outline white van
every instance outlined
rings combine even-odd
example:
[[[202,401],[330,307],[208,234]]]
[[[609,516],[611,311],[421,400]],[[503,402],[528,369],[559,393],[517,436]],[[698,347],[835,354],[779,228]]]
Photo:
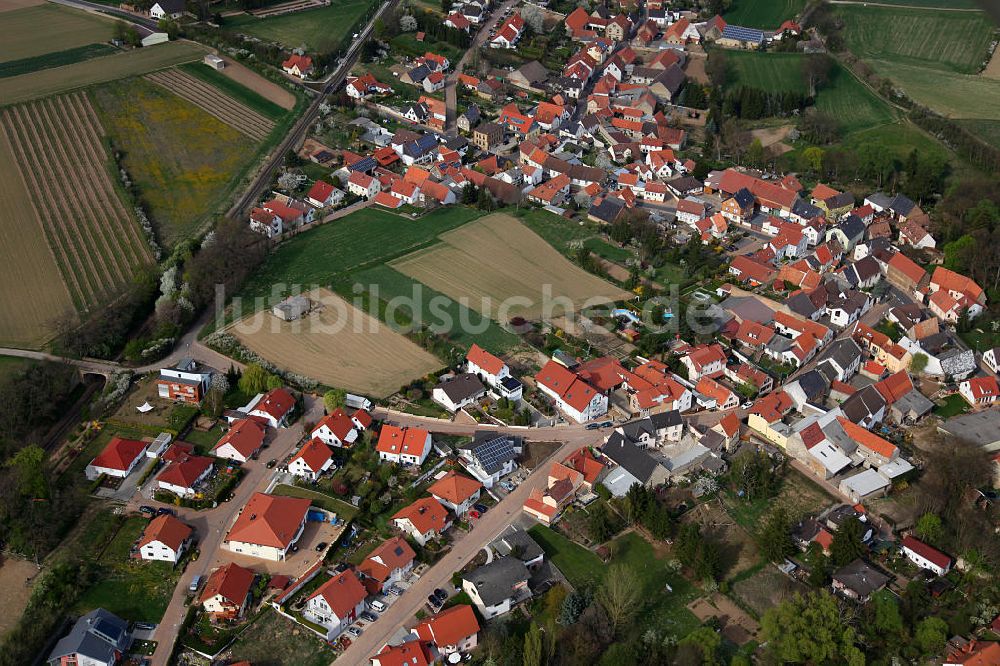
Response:
[[[383,601],[378,599],[371,601],[370,605],[372,609],[380,613],[385,611],[387,607]]]

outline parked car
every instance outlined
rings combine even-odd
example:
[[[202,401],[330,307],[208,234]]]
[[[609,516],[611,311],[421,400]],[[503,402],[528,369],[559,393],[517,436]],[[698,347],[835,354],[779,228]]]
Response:
[[[347,632],[356,638],[361,636],[362,630],[355,626],[347,628]]]
[[[612,427],[614,422],[610,421],[605,421],[600,423],[600,427],[603,428]]]
[[[427,596],[428,603],[435,609],[441,605],[441,603],[433,593]]]
[[[473,504],[473,508],[481,514],[486,513],[488,509],[488,508],[485,504],[479,503]]]
[[[146,631],[151,631],[155,629],[156,625],[151,623],[143,622],[137,622],[133,625],[135,630]]]
[[[748,409],[752,407],[754,403],[752,402],[754,401],[745,401],[741,406],[741,408],[746,409]]]
[[[384,602],[378,599],[371,601],[370,604],[371,608],[380,613],[385,611],[387,607]]]
[[[176,516],[176,512],[174,509],[163,507],[156,510],[157,515],[167,515]]]
[[[196,575],[193,579],[188,588],[190,592],[197,592],[198,589],[202,580],[202,576]]]
[[[501,481],[499,485],[508,492],[514,492],[515,486],[509,481],[503,480],[505,481]]]
[[[595,430],[600,428],[602,426],[598,423],[591,423],[586,425],[585,429],[588,430]]]
[[[433,591],[433,595],[437,598],[442,602],[448,599],[448,593],[442,589],[438,588]]]
[[[389,588],[388,593],[392,595],[393,596],[401,596],[403,592],[401,589],[395,586],[393,586]]]
[[[353,642],[346,636],[342,636],[338,641],[341,647],[345,649],[349,647]]]
[[[266,468],[270,469],[274,468],[277,464],[277,459],[270,459],[266,464]]]
[[[156,509],[148,505],[141,505],[138,509],[140,513],[145,514],[151,516],[156,515]]]
[[[370,611],[366,611],[361,614],[361,618],[369,622],[374,622],[379,618]]]
[[[478,519],[481,517],[481,513],[475,510],[472,510],[468,512],[469,517],[474,520]]]
[[[328,546],[328,542],[319,542],[316,546],[315,548],[316,552],[322,552]]]

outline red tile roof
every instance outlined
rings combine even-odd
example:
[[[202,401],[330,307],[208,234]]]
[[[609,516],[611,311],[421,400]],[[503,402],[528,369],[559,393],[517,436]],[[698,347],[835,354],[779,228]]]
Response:
[[[272,390],[265,394],[259,403],[255,406],[255,410],[259,410],[264,412],[279,421],[294,407],[295,399],[287,389],[283,388],[278,388]]]
[[[209,577],[199,599],[199,603],[204,603],[218,595],[231,604],[237,606],[242,606],[250,592],[255,576],[253,571],[233,563],[229,563],[213,571]]]
[[[750,409],[750,414],[756,414],[762,418],[770,424],[776,423],[793,408],[793,403],[789,395],[782,390],[778,390],[757,400]]]
[[[407,642],[397,646],[386,645],[379,653],[372,657],[373,663],[378,662],[379,666],[428,666],[433,660],[429,649],[421,640]]]
[[[990,376],[974,377],[968,380],[969,388],[973,398],[978,401],[983,398],[993,397],[995,398],[1000,397],[1000,388],[998,385],[996,377],[989,375]]]
[[[217,450],[228,443],[243,457],[248,458],[256,451],[260,450],[265,438],[265,431],[263,426],[255,420],[249,419],[240,419],[234,423],[228,432],[218,442],[212,450]]]
[[[909,535],[903,538],[901,545],[934,564],[942,568],[950,568],[952,561],[950,557],[933,547]]]
[[[394,571],[403,569],[416,559],[416,554],[410,545],[401,536],[394,536],[384,542],[369,554],[365,560],[358,567],[359,572],[365,576],[381,583],[386,582]]]
[[[304,520],[311,502],[307,499],[269,495],[262,493],[255,493],[243,509],[227,536],[227,540],[280,548],[285,548],[290,544]]]
[[[347,437],[355,427],[353,420],[342,408],[338,408],[321,419],[311,431],[315,434],[317,430],[324,426],[330,429],[336,437],[345,442]]]
[[[483,487],[480,482],[451,470],[447,474],[428,488],[428,493],[457,505],[462,503],[471,497]]]
[[[114,436],[108,444],[96,458],[91,462],[91,466],[123,471],[127,470],[138,457],[144,454],[148,443],[142,441],[126,439]]]
[[[898,450],[896,446],[878,436],[862,427],[841,416],[838,421],[847,435],[857,443],[866,448],[886,458],[890,459],[895,455]]]
[[[445,610],[431,617],[426,619],[415,627],[415,631],[421,640],[434,643],[440,647],[458,645],[467,638],[479,632],[480,626],[472,607],[466,604],[461,604]]]
[[[162,543],[176,552],[190,536],[193,529],[173,516],[165,514],[156,517],[147,525],[137,545],[140,548],[152,542],[157,541]]]
[[[318,438],[314,437],[301,447],[299,451],[289,460],[289,465],[297,460],[301,459],[308,469],[315,473],[320,471],[323,467],[333,456],[332,450],[323,441]]]
[[[407,519],[420,534],[426,534],[434,530],[439,532],[444,529],[448,521],[448,510],[433,497],[424,497],[405,507],[393,515],[393,519]]]
[[[194,484],[214,465],[213,459],[205,456],[191,456],[169,463],[157,477],[157,481],[188,489],[193,488]]]
[[[585,482],[592,485],[596,482],[599,476],[604,469],[604,465],[595,459],[588,448],[582,447],[575,452],[569,455],[563,462],[564,465],[573,469],[582,474]]]
[[[506,364],[501,359],[484,349],[477,344],[472,344],[465,358],[492,375],[498,375]]]
[[[376,448],[378,452],[396,455],[405,455],[422,456],[428,435],[428,430],[417,428],[403,428],[390,424],[384,424],[381,429]]]
[[[364,587],[353,570],[348,570],[335,575],[314,592],[309,598],[322,597],[339,620],[349,617],[359,603],[366,598],[367,593]]]

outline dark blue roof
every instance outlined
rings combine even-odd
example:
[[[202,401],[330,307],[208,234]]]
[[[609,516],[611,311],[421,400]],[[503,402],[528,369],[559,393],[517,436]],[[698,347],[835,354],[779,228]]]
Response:
[[[805,219],[811,219],[823,214],[822,210],[808,202],[800,198],[797,198],[793,205],[791,210],[792,214],[796,215]]]
[[[755,198],[753,194],[746,188],[742,188],[733,195],[733,197],[742,208],[746,208],[753,205]]]
[[[354,172],[359,172],[368,173],[374,170],[378,165],[376,161],[373,157],[369,156],[361,159],[348,167],[348,170]]]
[[[764,33],[760,30],[734,25],[727,25],[723,31],[722,37],[747,42],[760,43],[764,41]]]

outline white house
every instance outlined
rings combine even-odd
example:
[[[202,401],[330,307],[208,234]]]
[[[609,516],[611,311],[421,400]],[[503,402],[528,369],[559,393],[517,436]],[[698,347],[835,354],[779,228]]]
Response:
[[[307,202],[314,207],[319,208],[333,207],[339,205],[346,196],[343,191],[324,181],[317,180],[310,189],[307,195]]]
[[[986,406],[994,404],[1000,396],[1000,389],[996,378],[992,376],[984,376],[980,377],[974,377],[964,381],[959,384],[959,393],[971,406]]]
[[[468,351],[466,358],[466,372],[477,376],[496,392],[499,396],[515,402],[521,400],[523,389],[521,382],[513,377],[507,364],[501,359],[474,343]]]
[[[399,536],[394,536],[384,542],[369,554],[367,558],[358,566],[358,571],[362,576],[366,589],[371,593],[385,593],[395,583],[403,580],[412,572],[416,556],[415,552],[405,539]]]
[[[206,456],[189,455],[183,452],[175,459],[167,464],[157,477],[158,488],[174,494],[180,497],[192,497],[198,494],[200,486],[212,473],[214,469],[213,459]]]
[[[907,536],[902,540],[901,547],[902,554],[919,567],[933,572],[940,576],[945,575],[950,570],[952,563],[951,558],[933,547],[911,536]]]
[[[163,514],[153,519],[146,527],[138,543],[138,557],[144,560],[167,561],[176,564],[190,544],[193,531],[191,527],[169,514]]]
[[[532,596],[528,587],[529,573],[527,568],[521,560],[514,556],[498,557],[491,562],[463,575],[462,587],[486,620],[508,613],[517,602]]]
[[[144,458],[144,454],[149,443],[136,440],[130,440],[115,436],[102,451],[99,455],[95,457],[87,467],[85,473],[88,480],[95,480],[102,475],[123,478],[127,477]]]
[[[318,422],[311,434],[313,438],[318,439],[329,447],[348,448],[357,441],[359,434],[358,424],[341,408],[337,408]]]
[[[570,370],[551,359],[534,378],[539,389],[554,400],[557,408],[578,423],[583,423],[600,417],[607,413],[608,405],[608,397],[597,390]]]
[[[448,655],[455,653],[466,654],[477,647],[478,641],[479,623],[471,606],[467,604],[458,604],[422,621],[414,629],[420,640],[434,644],[441,655]]]
[[[453,413],[469,405],[474,404],[486,395],[486,389],[477,376],[469,373],[463,373],[444,381],[435,386],[432,392],[432,399],[443,406],[449,411]]]
[[[418,428],[402,428],[389,424],[384,424],[381,429],[376,449],[379,454],[380,460],[407,465],[420,465],[425,461],[431,450],[432,442],[430,433],[426,430]]]
[[[441,536],[452,524],[451,516],[445,507],[432,497],[424,497],[403,508],[392,517],[393,526],[403,531],[413,538],[419,545],[424,546],[428,542]]]
[[[166,18],[175,19],[182,17],[185,12],[185,0],[159,0],[153,4],[149,11],[151,18],[158,20]]]
[[[248,416],[256,416],[265,420],[270,427],[277,428],[286,426],[290,415],[295,410],[295,399],[286,388],[277,388],[263,395],[254,405],[249,412]]]
[[[247,418],[235,422],[215,446],[213,452],[216,457],[224,458],[244,463],[252,459],[262,449],[265,438],[265,428],[255,420]]]
[[[165,399],[196,404],[200,402],[209,388],[212,375],[212,371],[197,364],[193,359],[186,358],[180,360],[175,366],[161,369],[156,381],[158,397]]]
[[[247,503],[223,541],[223,547],[233,552],[274,561],[284,560],[289,549],[302,536],[310,504],[308,499],[269,495],[262,493],[255,493]]]
[[[333,466],[333,456],[332,451],[323,441],[314,437],[301,447],[288,464],[288,470],[290,474],[313,481]]]
[[[381,191],[381,186],[378,180],[366,174],[359,171],[352,172],[348,180],[348,191],[353,194],[368,199],[374,197],[377,193]]]
[[[322,626],[327,629],[326,640],[332,640],[344,632],[366,609],[366,590],[353,571],[349,570],[338,574],[322,585],[306,602],[303,614],[307,619]]]
[[[487,488],[491,488],[505,476],[513,472],[517,467],[517,458],[523,449],[521,439],[515,436],[485,431],[480,431],[475,434],[472,442],[460,446],[459,451],[460,459],[470,474]]]
[[[474,503],[480,499],[483,483],[460,474],[453,470],[451,470],[429,487],[428,491],[432,497],[459,516],[464,515]]]

